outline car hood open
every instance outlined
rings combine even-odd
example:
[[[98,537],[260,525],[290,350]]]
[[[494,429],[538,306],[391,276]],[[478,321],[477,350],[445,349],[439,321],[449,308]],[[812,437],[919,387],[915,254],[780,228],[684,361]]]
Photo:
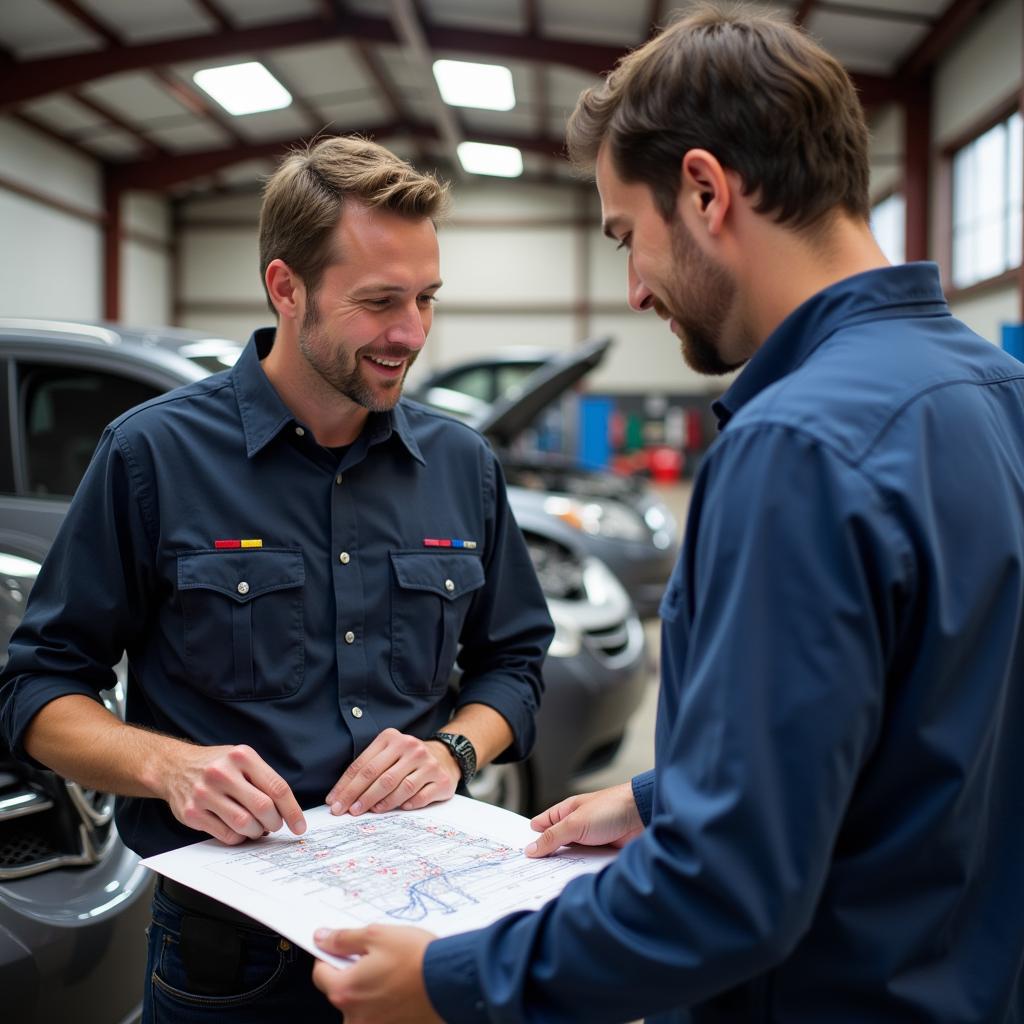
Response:
[[[531,425],[548,406],[601,363],[612,342],[612,337],[604,337],[582,343],[570,351],[553,355],[516,388],[495,402],[483,413],[470,419],[470,424],[498,447],[506,447],[520,434]]]

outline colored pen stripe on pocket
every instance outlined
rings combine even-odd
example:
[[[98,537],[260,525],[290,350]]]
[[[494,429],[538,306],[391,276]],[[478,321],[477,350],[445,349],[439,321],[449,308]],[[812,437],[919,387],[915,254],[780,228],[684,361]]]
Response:
[[[219,539],[214,541],[215,548],[220,549],[261,548],[263,543],[261,539]]]
[[[446,547],[472,549],[477,548],[477,542],[468,540],[447,538],[424,538],[423,542],[423,546],[432,547]]]

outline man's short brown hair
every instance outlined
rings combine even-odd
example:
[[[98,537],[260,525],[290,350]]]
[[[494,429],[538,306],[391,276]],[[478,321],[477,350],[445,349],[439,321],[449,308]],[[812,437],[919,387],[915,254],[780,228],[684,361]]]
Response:
[[[813,227],[837,207],[866,220],[869,216],[868,136],[862,110],[851,80],[841,65],[798,27],[769,15],[703,3],[640,48],[624,57],[604,81],[582,94],[567,126],[569,156],[578,167],[590,171],[605,140],[617,172],[626,182],[647,184],[664,219],[671,219],[678,193],[682,155],[694,148],[706,149],[742,179],[744,193],[756,196],[755,210],[796,228]]]
[[[352,200],[370,208],[382,208],[411,219],[431,219],[436,225],[448,210],[449,186],[434,176],[420,172],[382,146],[359,136],[326,137],[290,154],[265,184],[259,226],[260,270],[264,283],[267,266],[275,259],[282,259],[301,279],[310,295],[316,292],[325,267],[343,256],[332,249],[331,236],[346,203]]]

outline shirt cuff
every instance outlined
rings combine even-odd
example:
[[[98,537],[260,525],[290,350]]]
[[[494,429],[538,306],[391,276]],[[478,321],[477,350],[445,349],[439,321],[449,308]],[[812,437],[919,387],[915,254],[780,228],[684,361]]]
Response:
[[[97,692],[89,686],[64,677],[51,677],[27,676],[11,682],[3,693],[0,705],[0,734],[15,757],[33,767],[46,768],[28,754],[24,747],[24,736],[33,718],[45,705],[58,698],[70,695],[84,695],[99,703]]]
[[[426,991],[435,1011],[448,1024],[485,1024],[489,1020],[479,977],[477,958],[479,951],[479,932],[469,932],[432,941],[426,950],[423,963],[423,974]]]
[[[654,782],[654,770],[636,775],[632,780],[632,790],[639,814],[644,825],[649,825],[652,813]]]

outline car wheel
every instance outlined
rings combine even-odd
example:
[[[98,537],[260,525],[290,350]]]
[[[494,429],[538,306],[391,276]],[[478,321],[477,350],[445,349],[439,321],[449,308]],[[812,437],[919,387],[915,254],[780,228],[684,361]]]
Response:
[[[519,814],[527,813],[529,805],[529,771],[525,763],[486,764],[478,773],[468,787],[470,794],[473,798],[499,806]]]

